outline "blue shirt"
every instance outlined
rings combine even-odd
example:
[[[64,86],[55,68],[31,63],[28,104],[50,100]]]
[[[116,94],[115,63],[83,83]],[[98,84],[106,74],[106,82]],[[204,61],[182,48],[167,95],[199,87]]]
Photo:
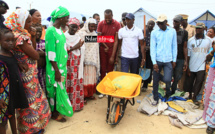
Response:
[[[177,56],[177,35],[175,29],[171,28],[167,26],[166,30],[164,31],[159,28],[160,29],[153,30],[151,34],[150,45],[150,52],[151,58],[153,65],[158,63],[155,61],[164,62],[176,62]]]

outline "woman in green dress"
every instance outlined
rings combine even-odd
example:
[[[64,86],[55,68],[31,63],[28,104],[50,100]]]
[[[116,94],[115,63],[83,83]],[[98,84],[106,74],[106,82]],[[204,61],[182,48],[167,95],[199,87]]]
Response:
[[[52,12],[51,17],[51,26],[47,29],[45,37],[45,41],[46,61],[46,79],[47,95],[52,113],[52,119],[53,119],[60,122],[66,122],[66,119],[61,115],[64,115],[70,117],[73,115],[73,109],[66,91],[65,84],[67,73],[67,67],[66,69],[68,56],[66,46],[66,39],[64,34],[60,27],[68,22],[69,16],[69,11],[65,8],[60,6],[55,10]]]

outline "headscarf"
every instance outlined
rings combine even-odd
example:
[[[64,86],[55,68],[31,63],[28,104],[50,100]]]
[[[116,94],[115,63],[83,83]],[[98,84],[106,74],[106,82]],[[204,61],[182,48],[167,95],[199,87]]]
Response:
[[[95,31],[91,32],[90,33],[88,25],[91,24],[97,24],[97,21],[95,19],[91,18],[89,18],[84,24],[83,28],[79,30],[81,31],[79,32],[87,32],[89,34],[93,35],[97,35],[97,33]]]
[[[58,7],[58,8],[54,10],[51,14],[51,21],[50,19],[51,25],[56,21],[56,19],[61,18],[67,16],[71,15],[70,14],[69,11],[65,8],[61,6]]]
[[[80,21],[76,18],[70,18],[68,24],[68,25],[75,24],[79,27],[77,28],[80,29]]]
[[[28,18],[29,14],[30,13],[26,10],[22,9],[18,9],[16,10],[8,17],[7,18],[4,23],[6,27],[13,31],[14,32],[21,33],[19,34],[28,35],[26,36],[30,37],[30,35],[27,30],[24,29],[26,20]]]
[[[81,54],[82,54],[80,62],[79,72],[81,75],[81,70],[83,71],[81,64],[84,60],[84,65],[92,65],[96,67],[96,71],[97,79],[100,74],[100,61],[99,56],[100,58],[99,53],[99,45],[98,43],[90,42],[85,42],[83,46],[81,47],[85,47],[85,49],[83,53],[81,48]],[[92,18],[88,19],[84,24],[84,27],[77,32],[78,36],[79,34],[82,40],[85,40],[85,36],[97,36],[97,33],[95,31],[91,32],[90,33],[88,25],[94,23],[92,24],[97,24],[96,20]]]

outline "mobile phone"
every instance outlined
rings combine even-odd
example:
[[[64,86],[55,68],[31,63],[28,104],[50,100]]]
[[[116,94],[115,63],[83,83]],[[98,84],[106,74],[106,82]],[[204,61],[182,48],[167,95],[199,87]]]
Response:
[[[61,82],[64,82],[65,78],[64,76],[61,76]]]

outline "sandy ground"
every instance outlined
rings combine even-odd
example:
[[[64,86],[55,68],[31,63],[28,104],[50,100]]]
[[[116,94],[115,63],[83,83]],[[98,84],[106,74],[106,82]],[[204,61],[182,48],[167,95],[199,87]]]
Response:
[[[74,113],[73,117],[67,119],[67,123],[61,123],[51,120],[45,130],[45,134],[206,134],[205,129],[192,129],[185,127],[181,129],[175,127],[170,124],[167,116],[157,116],[153,115],[150,117],[141,113],[137,112],[138,105],[137,100],[142,100],[145,95],[151,93],[151,89],[146,92],[142,92],[141,95],[135,98],[135,103],[134,107],[129,104],[127,106],[124,117],[122,119],[119,124],[114,127],[107,124],[105,120],[106,120],[107,101],[107,97],[100,99],[88,101],[83,110],[79,112]],[[6,134],[11,134],[10,130],[8,130]]]

